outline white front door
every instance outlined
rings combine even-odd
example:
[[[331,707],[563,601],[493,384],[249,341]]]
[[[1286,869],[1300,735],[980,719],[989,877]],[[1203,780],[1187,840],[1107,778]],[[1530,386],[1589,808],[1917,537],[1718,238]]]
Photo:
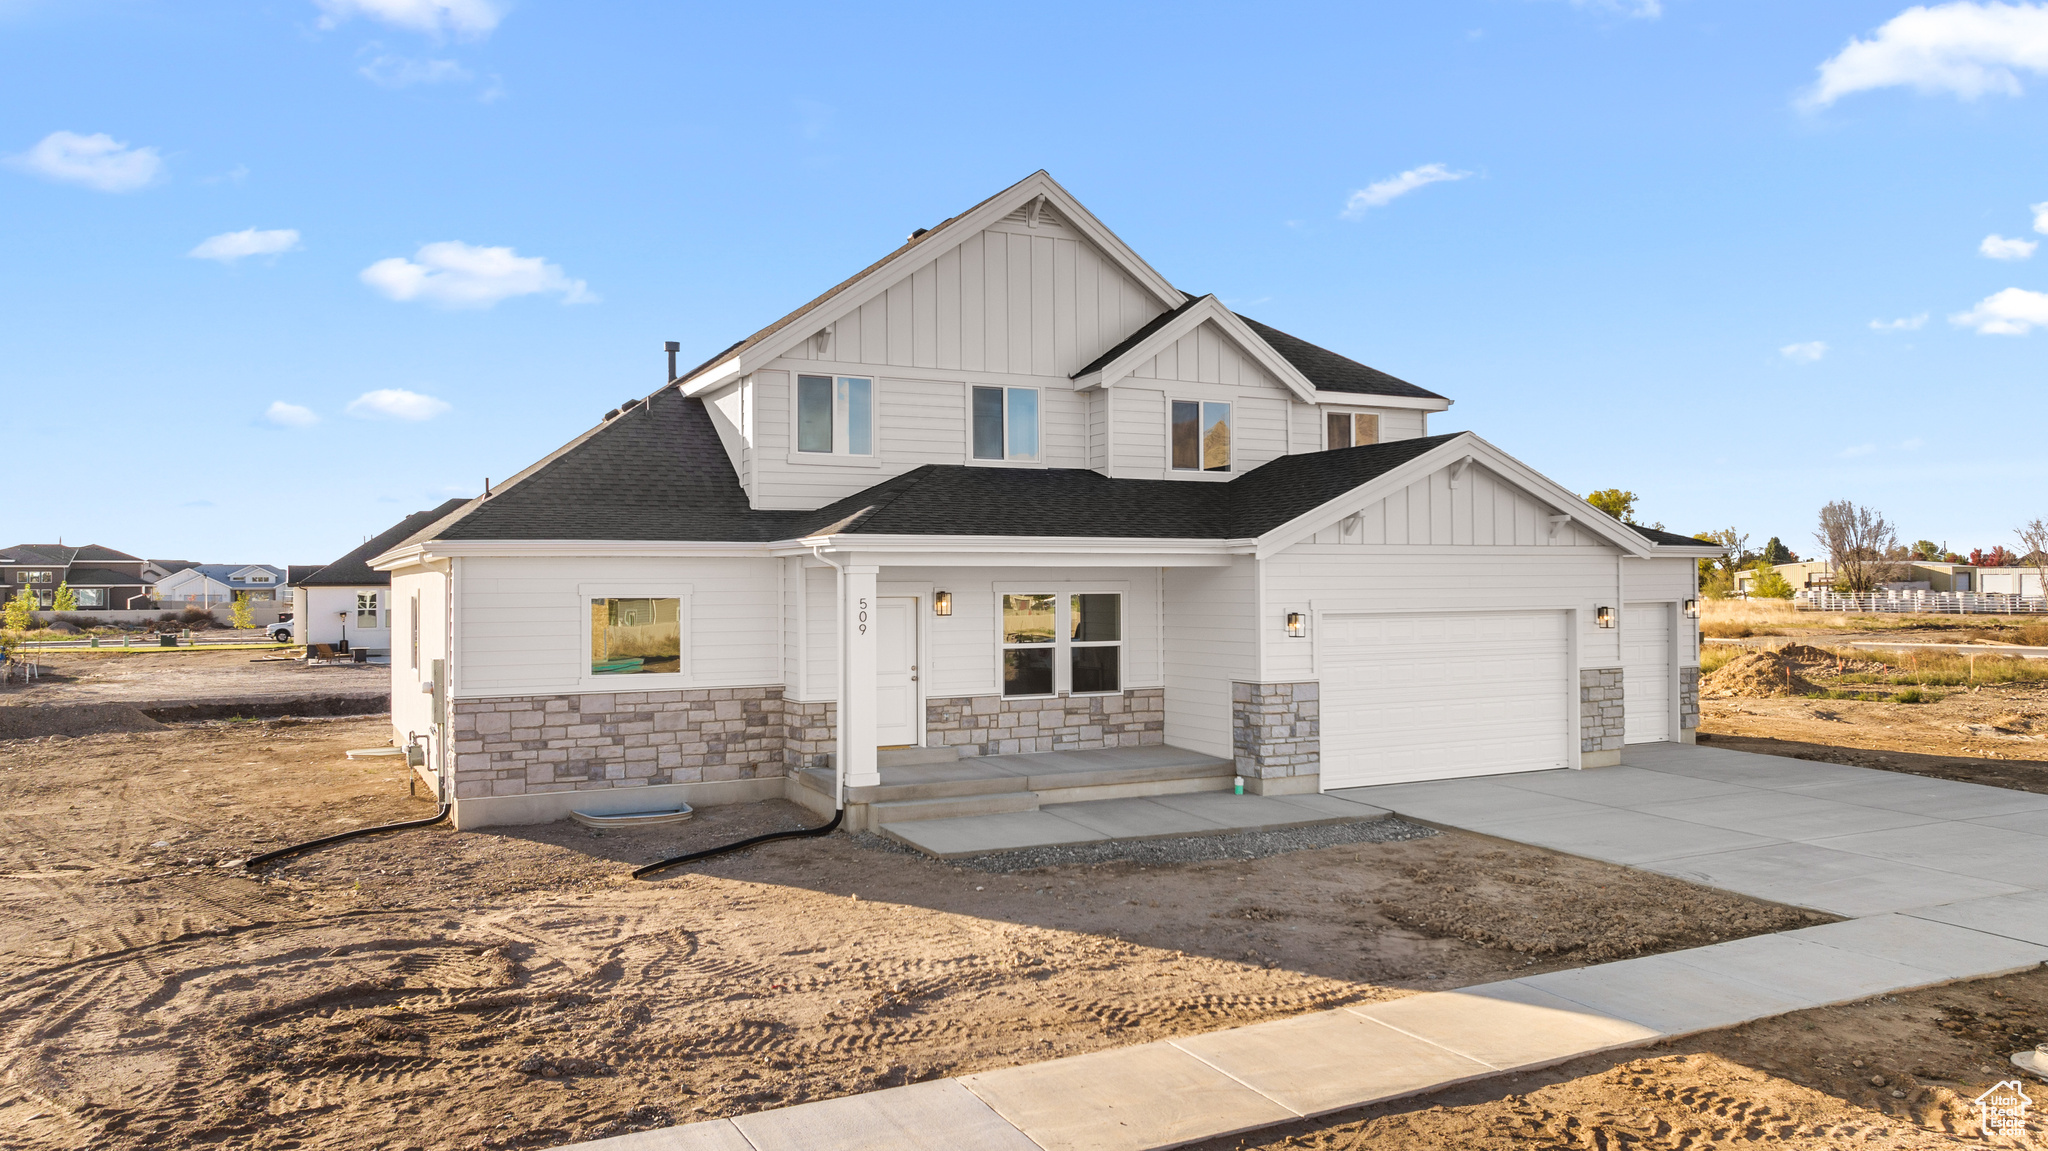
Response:
[[[1325,789],[1551,769],[1566,767],[1573,722],[1565,614],[1554,612],[1323,616],[1317,641],[1321,680],[1321,787]]]
[[[1623,612],[1621,644],[1623,660],[1624,743],[1631,744],[1671,740],[1673,681],[1673,612],[1669,603],[1627,605]]]
[[[914,597],[878,597],[875,698],[876,702],[876,744],[882,747],[916,746],[921,736],[919,717],[921,702],[918,679],[918,599]]]

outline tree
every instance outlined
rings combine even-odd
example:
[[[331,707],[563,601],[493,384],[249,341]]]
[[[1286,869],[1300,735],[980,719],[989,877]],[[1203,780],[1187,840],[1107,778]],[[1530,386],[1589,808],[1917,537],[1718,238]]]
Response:
[[[1622,522],[1631,524],[1635,522],[1633,514],[1638,498],[1635,493],[1617,488],[1611,488],[1592,492],[1586,498],[1587,502],[1599,510]]]
[[[232,606],[232,627],[236,629],[248,629],[254,626],[251,606],[246,592],[236,594]]]
[[[1763,549],[1760,558],[1762,562],[1768,565],[1776,565],[1797,562],[1796,556],[1784,545],[1778,537],[1772,536]]]
[[[2026,550],[2025,561],[2035,567],[2040,577],[2044,594],[2048,596],[2048,524],[2038,518],[2016,529],[2015,533]]]
[[[8,629],[16,631],[29,631],[36,625],[35,613],[39,607],[38,597],[27,585],[23,585],[18,591],[15,597],[7,602],[4,609],[4,623]]]
[[[67,581],[60,583],[55,591],[53,599],[53,610],[62,613],[76,612],[77,608],[76,594],[69,587]]]
[[[1835,589],[1850,594],[1867,594],[1893,574],[1894,566],[1886,557],[1896,548],[1896,528],[1873,508],[1841,500],[1826,504],[1820,512],[1815,537],[1833,566]]]
[[[1760,558],[1753,567],[1756,575],[1750,587],[1750,595],[1757,598],[1790,599],[1794,596],[1793,586],[1772,566]]]
[[[1911,550],[1911,558],[1931,562],[1941,562],[1944,552],[1940,546],[1931,541],[1925,540],[1920,540],[1915,542]]]
[[[1989,551],[1973,548],[1967,561],[1973,566],[1982,567],[1994,567],[2015,566],[2017,560],[2001,546],[1997,546]]]

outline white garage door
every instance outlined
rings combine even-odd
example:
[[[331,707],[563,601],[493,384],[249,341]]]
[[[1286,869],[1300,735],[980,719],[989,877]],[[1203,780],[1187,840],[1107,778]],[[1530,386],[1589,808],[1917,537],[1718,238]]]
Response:
[[[1673,652],[1671,609],[1667,604],[1628,604],[1623,613],[1621,642],[1623,659],[1624,741],[1630,744],[1670,740]]]
[[[1568,714],[1577,693],[1569,689],[1565,615],[1560,612],[1324,616],[1317,650],[1322,686],[1321,715],[1322,785],[1325,789],[1566,767],[1572,728]]]

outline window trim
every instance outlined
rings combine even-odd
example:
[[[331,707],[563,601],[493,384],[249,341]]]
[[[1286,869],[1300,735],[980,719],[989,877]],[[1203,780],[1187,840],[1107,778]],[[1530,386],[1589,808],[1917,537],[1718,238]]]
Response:
[[[1357,416],[1369,416],[1373,419],[1375,437],[1373,444],[1385,443],[1383,412],[1344,407],[1323,406],[1321,410],[1323,414],[1321,435],[1323,450],[1336,450],[1335,446],[1331,444],[1329,432],[1329,417],[1333,415],[1350,415],[1354,436]],[[1357,444],[1354,438],[1354,442],[1343,446],[1370,446]]]
[[[591,692],[659,690],[690,686],[693,682],[693,585],[685,583],[612,583],[579,583],[572,613],[575,638],[570,655],[575,662],[570,675],[580,690]],[[630,676],[595,674],[590,669],[590,600],[612,598],[679,598],[679,671],[671,673],[636,673]]]
[[[1129,654],[1132,637],[1131,587],[1127,581],[1083,582],[1050,580],[993,584],[993,637],[995,644],[992,693],[1002,700],[1048,699],[1066,697],[1087,698],[1123,695],[1134,689]],[[1115,646],[1123,649],[1119,654],[1119,688],[1111,692],[1072,692],[1070,652],[1078,644],[1067,636],[1071,628],[1071,596],[1084,594],[1113,594],[1119,596],[1120,639],[1113,641],[1080,641],[1078,646],[1095,647]],[[1054,597],[1054,635],[1052,644],[1007,644],[1004,637],[1003,596],[1049,594]],[[1053,652],[1053,690],[1050,694],[1008,695],[1003,690],[1002,664],[1005,651],[1037,649],[1049,647]]]
[[[1222,400],[1206,399],[1167,392],[1164,408],[1165,458],[1165,474],[1167,478],[1182,479],[1200,477],[1225,482],[1241,474],[1237,467],[1235,416],[1236,399]],[[1230,429],[1230,459],[1225,469],[1181,468],[1173,463],[1173,407],[1176,402],[1196,404],[1197,408],[1197,456],[1201,452],[1200,435],[1201,422],[1205,415],[1204,408],[1209,405],[1220,405],[1230,409],[1227,419]]]
[[[981,382],[967,381],[964,386],[964,414],[963,459],[967,466],[1047,469],[1046,426],[1046,388],[1033,384],[1012,384],[1005,382]],[[1004,455],[1001,459],[979,457],[974,454],[974,391],[978,388],[1000,389],[1003,393],[1004,424],[1002,436]],[[1038,452],[1034,460],[1009,456],[1009,392],[1026,390],[1037,392]]]
[[[788,435],[787,456],[790,463],[815,466],[877,469],[882,466],[882,377],[871,373],[852,373],[822,369],[814,371],[792,370],[788,372]],[[802,377],[820,377],[832,380],[834,450],[829,453],[800,450],[800,393]],[[847,417],[838,397],[842,381],[863,380],[869,384],[871,454],[857,455],[840,449],[846,441]]]

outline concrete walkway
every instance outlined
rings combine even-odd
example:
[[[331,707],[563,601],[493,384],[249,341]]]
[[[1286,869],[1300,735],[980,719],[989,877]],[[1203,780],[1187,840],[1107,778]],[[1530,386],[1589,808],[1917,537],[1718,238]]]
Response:
[[[1345,796],[1416,818],[1670,874],[1745,893],[1861,918],[1701,948],[1283,1019],[1240,1028],[576,1145],[582,1151],[757,1151],[990,1148],[1023,1151],[1131,1151],[1164,1148],[1438,1089],[1452,1084],[1789,1012],[1954,981],[2026,970],[2048,960],[2048,796],[1713,749],[1658,745],[1628,750],[1623,767],[1360,789]]]
[[[882,833],[943,860],[1037,847],[1077,845],[1108,841],[1227,834],[1387,818],[1386,809],[1326,794],[1264,796],[1213,791],[1049,804],[1034,810],[884,824]]]

